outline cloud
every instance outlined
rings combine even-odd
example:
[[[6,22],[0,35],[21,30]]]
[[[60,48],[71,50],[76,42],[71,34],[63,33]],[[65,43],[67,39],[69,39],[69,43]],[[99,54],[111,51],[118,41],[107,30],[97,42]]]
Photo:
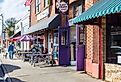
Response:
[[[18,19],[20,19],[18,18],[23,16],[24,13],[24,15],[28,12],[28,8],[24,6],[25,0],[5,0],[4,2],[0,4],[2,9],[1,10],[1,11],[4,15],[5,20],[9,18],[14,17]],[[22,13],[23,12],[23,14],[19,14]],[[11,4],[10,5],[10,3],[11,3]],[[26,12],[25,13],[25,11],[26,11]],[[20,17],[20,15],[21,15],[21,16]]]
[[[4,0],[0,0],[0,3],[4,2]]]
[[[7,20],[8,18],[15,17],[16,19],[20,19],[28,13],[28,9],[30,8],[26,7],[25,6],[24,4],[26,0],[0,0],[0,13],[2,13],[4,17],[4,20]],[[0,30],[1,32],[1,27]]]

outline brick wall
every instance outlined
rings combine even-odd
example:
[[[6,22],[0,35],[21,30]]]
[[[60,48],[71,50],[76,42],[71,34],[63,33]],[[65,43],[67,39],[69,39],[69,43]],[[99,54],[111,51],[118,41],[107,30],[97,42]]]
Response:
[[[106,81],[115,82],[121,82],[121,65],[113,64],[111,64],[105,63],[105,79]]]
[[[30,23],[31,26],[37,23],[37,20],[35,12],[35,0],[32,0],[31,7],[31,25]]]
[[[55,13],[55,0],[51,0],[54,2],[52,2],[52,6],[50,6],[49,10],[50,8],[50,16],[54,15]]]
[[[85,11],[90,8],[93,4],[94,0],[85,0]]]
[[[88,59],[92,59],[93,55],[93,25],[86,25],[87,29],[86,27],[86,56]],[[93,4],[93,0],[85,0],[85,11],[90,8]]]
[[[37,14],[35,12],[35,0],[32,0],[31,7],[31,26],[36,24],[38,22],[40,21],[37,21]],[[45,9],[49,7],[49,11],[50,15],[51,16],[55,14],[55,0],[51,0],[53,1],[51,6],[44,7],[44,0],[40,0],[41,2],[41,11],[42,13]],[[45,18],[47,18],[46,16]]]
[[[92,76],[98,78],[99,78],[99,26],[95,25],[86,25],[86,72]],[[95,0],[85,0],[85,11],[88,9],[94,4]]]
[[[69,9],[69,19],[73,18],[73,13],[72,6],[70,6]]]
[[[95,25],[93,27],[93,63],[99,63],[99,26]]]
[[[93,55],[93,26],[91,25],[87,25],[86,28],[87,26],[86,31],[86,58],[88,59],[92,59]]]

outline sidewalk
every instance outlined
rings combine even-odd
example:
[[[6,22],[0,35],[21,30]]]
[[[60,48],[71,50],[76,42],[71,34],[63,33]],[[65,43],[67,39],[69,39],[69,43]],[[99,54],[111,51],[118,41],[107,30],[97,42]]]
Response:
[[[4,82],[4,77],[3,79],[4,75],[1,65],[0,67],[0,82]]]
[[[0,59],[2,60],[3,64],[6,69],[8,74],[10,77],[11,80],[12,78],[12,82],[104,82],[97,79],[91,77],[86,74],[82,73],[83,72],[78,72],[67,67],[60,67],[62,66],[54,67],[45,67],[41,65],[39,66],[34,67],[32,66],[27,62],[23,62],[20,60],[15,59],[13,60],[7,59],[3,59],[3,56],[2,58],[0,54]]]

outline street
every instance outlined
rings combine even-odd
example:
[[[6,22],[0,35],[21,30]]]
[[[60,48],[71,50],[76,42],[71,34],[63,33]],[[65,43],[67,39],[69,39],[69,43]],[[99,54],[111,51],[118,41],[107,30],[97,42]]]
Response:
[[[4,73],[9,74],[6,76],[10,76],[5,78],[13,80],[10,82],[103,82],[100,80],[96,79],[89,76],[83,72],[80,71],[78,72],[68,67],[57,66],[53,66],[53,67],[45,65],[39,64],[38,63],[36,67],[31,66],[28,62],[24,62],[20,60],[16,59],[11,60],[9,59],[4,59],[0,56],[1,59],[3,63],[4,68],[5,66],[6,72]]]

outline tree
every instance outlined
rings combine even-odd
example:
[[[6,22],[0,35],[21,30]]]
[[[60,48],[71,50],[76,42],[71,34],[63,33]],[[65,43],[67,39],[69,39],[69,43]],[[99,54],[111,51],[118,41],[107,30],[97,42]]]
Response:
[[[13,35],[14,33],[15,25],[18,21],[14,18],[10,18],[5,21],[5,22],[7,26],[8,33],[9,37]]]

